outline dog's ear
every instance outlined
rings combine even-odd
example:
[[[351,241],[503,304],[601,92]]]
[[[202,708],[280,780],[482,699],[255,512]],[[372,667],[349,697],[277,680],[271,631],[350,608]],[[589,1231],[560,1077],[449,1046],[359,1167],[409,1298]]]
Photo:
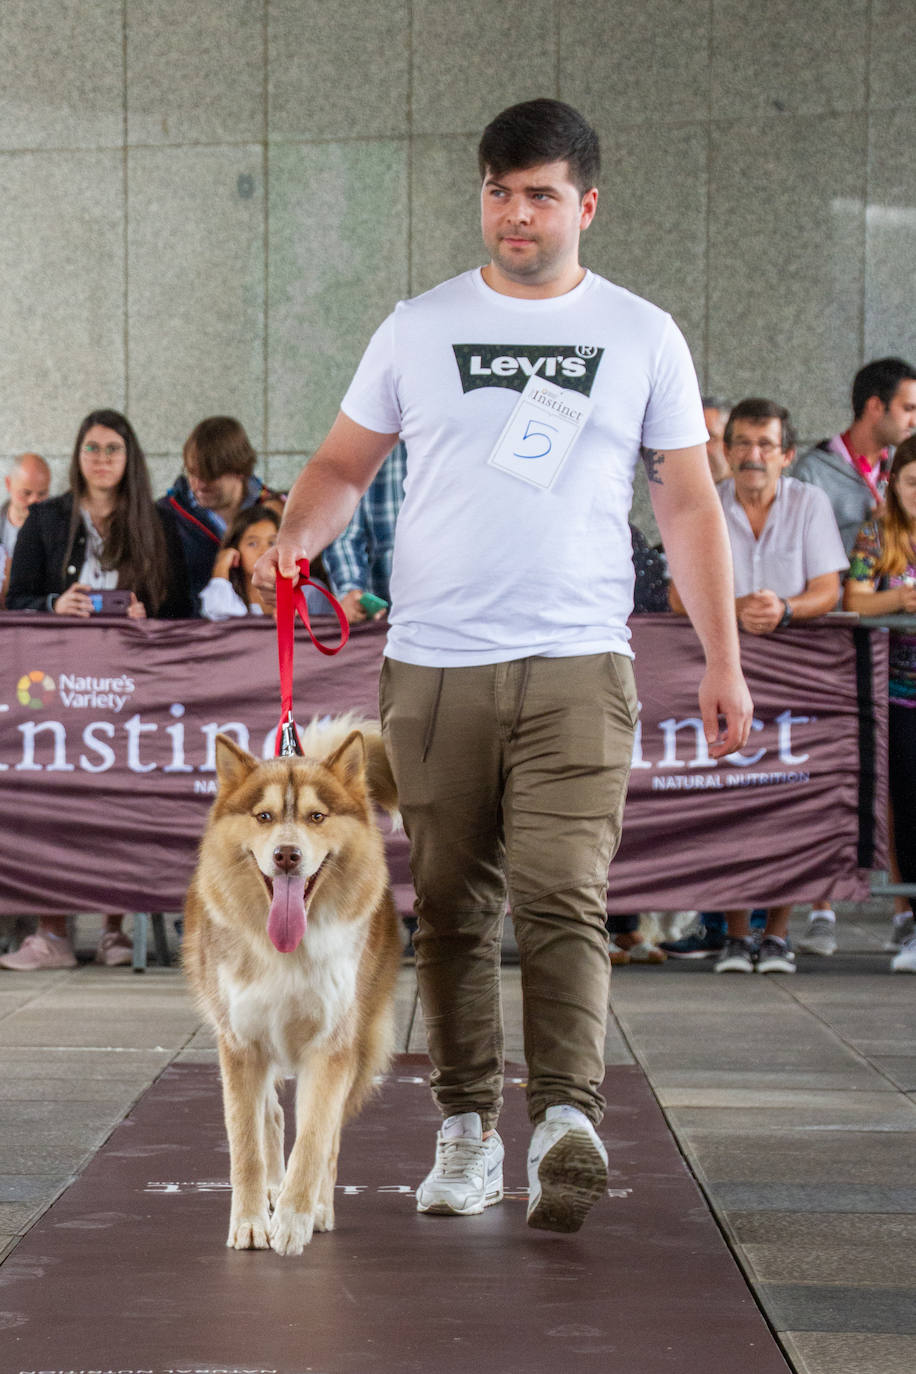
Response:
[[[242,782],[259,763],[256,759],[225,734],[219,733],[215,740],[215,762],[218,779],[221,787],[233,788]]]
[[[325,765],[349,791],[361,783],[365,787],[366,760],[367,761],[365,741],[361,731],[355,730],[350,733],[339,747],[323,761]]]

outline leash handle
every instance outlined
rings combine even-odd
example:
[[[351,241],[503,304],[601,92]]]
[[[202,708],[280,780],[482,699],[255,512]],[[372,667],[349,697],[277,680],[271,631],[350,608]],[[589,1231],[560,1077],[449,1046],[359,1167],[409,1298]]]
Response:
[[[305,626],[314,645],[320,652],[328,656],[336,655],[347,643],[349,636],[349,624],[342,607],[333,595],[323,587],[311,580],[309,560],[304,558],[298,561],[300,581],[294,588],[292,578],[282,577],[278,571],[276,581],[276,619],[281,697],[281,714],[275,741],[276,756],[302,755],[303,751],[293,716],[293,665],[295,634],[295,619],[297,614]],[[317,639],[311,626],[304,590],[305,586],[312,586],[325,597],[336,616],[341,630],[341,640],[334,646],[327,646]]]

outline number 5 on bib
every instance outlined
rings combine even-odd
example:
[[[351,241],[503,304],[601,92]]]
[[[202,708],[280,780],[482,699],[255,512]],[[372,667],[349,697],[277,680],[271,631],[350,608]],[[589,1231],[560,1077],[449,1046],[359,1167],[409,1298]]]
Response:
[[[550,489],[589,417],[592,401],[578,391],[566,390],[550,382],[534,376],[528,382],[509,418],[488,460],[488,464],[539,488]]]

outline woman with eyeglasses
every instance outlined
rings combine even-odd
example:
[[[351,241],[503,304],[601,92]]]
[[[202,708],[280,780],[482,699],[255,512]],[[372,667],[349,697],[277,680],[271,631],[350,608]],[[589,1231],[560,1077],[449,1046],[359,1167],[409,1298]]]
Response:
[[[16,542],[6,603],[9,610],[51,611],[57,614],[86,618],[95,612],[112,610],[111,599],[100,594],[121,589],[120,611],[132,618],[187,618],[193,615],[185,562],[173,516],[155,505],[145,458],[132,426],[123,415],[110,409],[90,412],[79,427],[71,462],[68,492],[33,506]]]

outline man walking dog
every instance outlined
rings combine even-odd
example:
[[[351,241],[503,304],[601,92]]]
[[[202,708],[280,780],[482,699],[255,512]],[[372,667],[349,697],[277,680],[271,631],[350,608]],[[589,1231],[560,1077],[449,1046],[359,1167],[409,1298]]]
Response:
[[[505,110],[486,128],[479,146],[482,236],[490,261],[396,307],[371,340],[330,433],[291,490],[277,547],[259,563],[255,581],[268,593],[277,574],[294,577],[298,558],[314,558],[346,524],[359,498],[399,436],[409,453],[405,494],[396,532],[390,623],[380,689],[381,715],[411,849],[417,903],[416,966],[433,1071],[432,1090],[444,1117],[433,1168],[416,1192],[420,1212],[473,1215],[501,1198],[503,1148],[496,1129],[502,1098],[502,1032],[499,1001],[501,926],[508,898],[520,953],[530,1119],[528,1224],[573,1232],[607,1188],[607,1155],[595,1129],[601,1119],[609,971],[604,912],[608,866],[617,848],[638,707],[627,630],[634,581],[627,519],[634,467],[641,450],[668,559],[707,655],[699,702],[712,756],[720,757],[746,742],[752,706],[739,666],[728,541],[706,457],[706,432],[696,378],[685,342],[669,315],[580,266],[578,241],[597,211],[598,137],[578,112],[558,101],[540,98]]]

